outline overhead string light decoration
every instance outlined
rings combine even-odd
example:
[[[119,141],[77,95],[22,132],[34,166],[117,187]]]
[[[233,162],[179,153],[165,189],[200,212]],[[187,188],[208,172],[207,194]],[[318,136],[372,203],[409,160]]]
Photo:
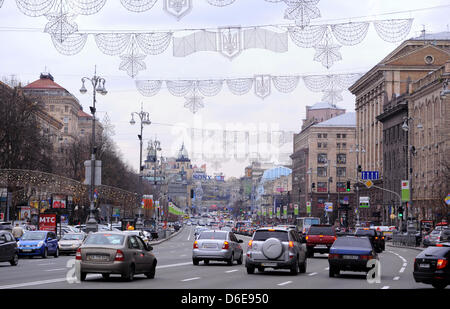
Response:
[[[4,0],[0,0],[0,8],[1,8],[4,2]]]
[[[256,75],[252,78],[215,79],[199,80],[136,80],[135,83],[138,90],[143,96],[149,97],[157,95],[161,89],[164,82],[170,94],[179,97],[185,97],[186,101],[185,107],[189,108],[195,114],[199,109],[204,107],[203,99],[200,95],[212,97],[218,95],[222,89],[223,84],[226,83],[231,93],[235,95],[244,95],[250,92],[254,84],[254,94],[262,100],[271,95],[271,88],[272,84],[280,93],[289,93],[294,91],[298,86],[300,79],[303,79],[306,88],[314,92],[322,92],[324,95],[322,99],[334,105],[338,102],[342,100],[342,92],[355,82],[363,74],[359,73],[350,73],[346,74],[310,75],[286,75],[282,76],[262,75]]]

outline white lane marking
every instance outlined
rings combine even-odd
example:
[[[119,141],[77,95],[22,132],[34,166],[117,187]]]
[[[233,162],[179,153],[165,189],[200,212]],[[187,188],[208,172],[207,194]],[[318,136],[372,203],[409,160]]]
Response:
[[[285,282],[277,284],[278,286],[282,286],[292,283],[292,281],[288,281],[286,282]]]
[[[189,241],[192,233],[192,229],[190,229],[190,231],[188,235],[187,241]]]
[[[239,271],[236,269],[235,270],[231,270],[224,272],[226,273],[230,273]]]
[[[200,279],[200,277],[193,277],[195,278],[190,278],[182,280],[180,281],[184,282],[196,280]]]
[[[402,273],[404,272],[405,268],[406,267],[402,267],[399,272]]]
[[[191,262],[185,262],[183,263],[174,264],[166,265],[162,265],[155,267],[158,269],[168,268],[180,266],[190,265],[193,263]]]
[[[397,277],[392,278],[394,279],[392,280],[397,281],[401,278],[397,276]]]
[[[57,279],[54,279],[38,281],[25,283],[15,284],[10,285],[0,286],[0,289],[8,289],[24,287],[36,285],[48,284],[66,281],[66,278],[61,278]]]
[[[188,255],[184,254],[182,255],[180,255],[180,257],[184,257]]]
[[[407,265],[407,263],[405,263],[404,262],[403,267],[406,267]]]
[[[314,273],[309,274],[309,276],[313,276],[317,274],[317,272],[312,272]]]
[[[325,270],[329,270],[329,267],[328,267],[326,268],[325,269]]]
[[[47,263],[45,264],[36,264],[39,266],[45,266],[49,265],[53,265],[56,263]]]
[[[382,289],[389,289],[391,287],[389,286],[383,286]]]
[[[53,271],[57,271],[66,270],[69,268],[57,268],[59,269],[54,269],[44,270],[48,272]]]

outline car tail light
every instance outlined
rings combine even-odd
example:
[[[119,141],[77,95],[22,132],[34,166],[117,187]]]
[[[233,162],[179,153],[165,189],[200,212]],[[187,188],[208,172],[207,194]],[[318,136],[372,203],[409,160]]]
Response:
[[[306,236],[305,239],[308,240],[309,238],[309,236]]]
[[[117,250],[116,253],[115,257],[115,261],[124,261],[124,255],[122,251],[121,250]]]
[[[441,244],[436,244],[437,247],[443,247],[443,245]]]
[[[253,240],[250,240],[248,244],[248,249],[251,249],[252,247]]]
[[[229,249],[229,243],[226,241],[225,240],[222,248],[223,249]]]
[[[338,239],[336,238],[338,237],[334,236],[334,240]]]
[[[82,260],[81,249],[79,249],[81,248],[77,249],[76,254],[76,260]]]
[[[196,241],[194,241],[193,247],[194,249],[198,249],[198,242]]]
[[[379,237],[375,237],[375,240],[379,239],[377,238]]]
[[[293,241],[289,241],[289,248],[293,248],[294,246],[294,245]]]
[[[439,269],[444,269],[447,265],[448,261],[445,259],[438,259],[436,268]]]
[[[328,257],[330,259],[339,259],[340,257],[340,255],[338,254],[329,254]]]
[[[373,259],[373,256],[371,255],[364,255],[360,256],[360,259],[365,260],[369,260]]]

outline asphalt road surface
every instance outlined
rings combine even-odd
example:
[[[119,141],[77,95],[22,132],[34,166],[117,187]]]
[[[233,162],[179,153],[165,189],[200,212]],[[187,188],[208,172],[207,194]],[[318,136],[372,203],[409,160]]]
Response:
[[[274,270],[268,269],[262,273],[257,271],[252,275],[247,274],[244,264],[229,266],[224,262],[212,262],[208,265],[204,265],[201,261],[197,267],[192,264],[193,226],[186,226],[180,233],[169,240],[155,245],[153,251],[158,260],[158,264],[155,279],[148,279],[143,275],[137,275],[132,282],[123,282],[119,276],[112,276],[107,281],[97,274],[88,274],[86,281],[78,283],[71,283],[67,278],[73,278],[75,256],[49,257],[45,259],[37,257],[30,259],[20,259],[18,266],[14,267],[6,263],[0,263],[0,289],[69,289],[73,288],[82,289],[233,289],[433,289],[431,286],[415,282],[412,275],[414,259],[420,251],[409,249],[392,247],[386,244],[386,250],[380,254],[381,270],[380,282],[370,283],[366,280],[366,273],[350,272],[342,272],[339,277],[329,278],[327,254],[316,254],[314,258],[307,259],[307,273],[294,276],[290,275],[288,270]],[[238,239],[244,239],[243,247],[245,254],[249,237],[237,235]]]

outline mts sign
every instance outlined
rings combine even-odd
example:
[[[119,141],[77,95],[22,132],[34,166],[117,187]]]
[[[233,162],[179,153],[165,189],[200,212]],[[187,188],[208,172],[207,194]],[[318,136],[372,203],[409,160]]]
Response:
[[[39,230],[50,231],[56,231],[56,214],[41,214],[39,217]]]

